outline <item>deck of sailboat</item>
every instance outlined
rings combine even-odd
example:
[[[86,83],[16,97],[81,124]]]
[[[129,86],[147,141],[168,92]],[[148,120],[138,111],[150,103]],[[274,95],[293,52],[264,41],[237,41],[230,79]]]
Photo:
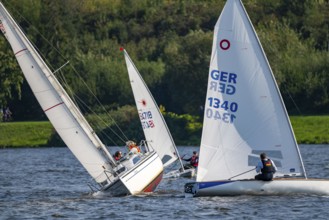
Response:
[[[276,178],[271,181],[265,181],[252,179],[232,180],[211,181],[205,182],[201,182],[187,183],[185,186],[185,193],[195,196],[228,196],[251,195],[295,195],[299,194],[318,195],[329,195],[329,180],[319,178],[311,178],[309,179],[297,177],[286,177],[282,178]]]
[[[235,182],[262,182],[267,183],[277,181],[327,181],[327,182],[329,181],[328,179],[318,178],[313,178],[295,177],[276,177],[278,178],[274,178],[270,181],[257,180],[252,178],[251,179],[247,179],[231,180],[216,180],[212,181],[198,182],[193,182],[196,183],[218,183]]]

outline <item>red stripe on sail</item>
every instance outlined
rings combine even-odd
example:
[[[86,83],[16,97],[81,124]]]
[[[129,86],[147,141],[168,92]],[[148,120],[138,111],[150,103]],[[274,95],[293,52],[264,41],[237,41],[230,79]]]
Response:
[[[51,109],[63,104],[65,102],[60,102],[62,103],[59,103],[43,111],[45,112]]]
[[[25,49],[27,48],[23,49],[15,53],[15,56],[19,53],[24,51],[28,49]]]

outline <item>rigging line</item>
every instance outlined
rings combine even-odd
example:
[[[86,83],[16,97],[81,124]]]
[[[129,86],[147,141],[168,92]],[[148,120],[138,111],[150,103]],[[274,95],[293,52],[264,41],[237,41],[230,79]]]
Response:
[[[70,97],[71,99],[79,110],[81,111],[80,106],[79,106],[77,101],[75,99],[74,93],[73,91],[66,80],[66,79],[63,73],[61,72],[63,71],[59,71],[59,72],[57,79],[62,81],[61,82],[61,83],[64,88],[65,85],[65,90]]]
[[[95,114],[98,119],[108,128],[110,129],[112,133],[116,135],[124,144],[125,142],[125,140],[110,127],[108,123],[107,123],[94,111],[78,96],[76,95],[67,82],[65,76],[64,78],[63,74],[59,74],[60,78],[65,86],[68,92],[69,91],[71,94],[72,100],[74,101],[78,108],[80,105],[78,104],[78,100],[80,104],[91,112]],[[109,138],[113,143],[117,145],[117,143],[110,138]],[[98,125],[98,129],[99,128],[102,126]]]
[[[56,70],[52,73],[54,74],[59,71],[69,63],[71,61],[68,61]]]
[[[256,169],[257,168],[252,168],[254,169],[249,170],[234,176],[228,179],[229,180],[230,180],[235,177],[239,176],[252,171]]]
[[[105,133],[106,132],[101,131],[100,134],[105,136],[107,138],[113,143],[115,144],[113,145],[119,146],[110,136]],[[101,130],[102,127],[99,125],[96,127]]]
[[[106,123],[105,120],[104,120],[94,111],[84,102],[83,101],[79,96],[75,95],[73,96],[80,101],[78,102],[89,110],[96,115],[96,116],[103,124],[104,126],[105,124],[106,128],[109,128],[112,133],[117,136],[120,140],[121,141],[124,143],[125,143],[125,141],[115,130],[110,127],[109,123]],[[110,138],[109,138],[113,143],[119,146],[117,143]],[[100,128],[102,127],[101,125],[97,125],[99,129]],[[105,134],[105,132],[101,132],[103,133]],[[109,136],[106,135],[108,138]]]
[[[94,93],[91,90],[86,83],[82,78],[76,69],[70,64],[71,67],[77,75],[82,81],[91,93],[96,100],[105,111],[109,117],[113,120],[114,123],[126,140],[128,140],[127,136],[126,136],[122,130],[118,125],[115,120],[111,117]],[[51,46],[51,48],[55,50],[61,57],[62,58],[67,60],[60,52],[57,48],[52,45],[51,42],[46,39],[32,24],[27,21],[27,19],[19,13],[17,12],[30,26],[32,26],[35,31]],[[36,49],[49,66],[53,68],[51,69],[55,69],[53,67],[47,60],[44,56],[43,54],[33,42],[31,42]],[[126,142],[120,137],[124,144]],[[118,137],[119,137],[119,135],[115,133]],[[64,64],[65,65],[68,63]],[[72,94],[72,89],[71,92]]]
[[[96,116],[103,124],[104,125],[111,130],[111,132],[117,136],[122,142],[125,142],[123,138],[116,132],[110,127],[109,123],[106,123],[105,120],[104,120],[94,111],[78,96],[74,94],[74,97],[78,100],[80,101],[78,102],[82,104],[80,105],[82,105]],[[101,125],[98,126],[101,127]],[[115,141],[114,143],[116,144]]]
[[[34,31],[40,35],[42,39],[46,41],[46,43],[60,55],[60,57],[64,59],[65,60],[69,60],[54,46],[53,45],[39,30],[32,24],[17,10],[13,7],[11,7],[11,10],[13,10],[28,24],[32,27]],[[51,64],[49,64],[47,60],[43,55],[36,45],[31,41],[30,41],[38,52],[47,63],[47,65],[51,66],[54,69]],[[13,6],[8,2],[10,1],[6,1],[7,4]],[[24,29],[20,27],[22,31]],[[48,19],[51,20],[53,19]]]
[[[75,73],[85,85],[87,88],[91,93],[96,100],[99,105],[105,110],[106,114],[111,118],[115,125],[121,133],[126,140],[128,140],[127,136],[126,136],[122,130],[116,122],[110,115],[103,105],[101,103],[94,93],[93,93],[89,87],[83,79],[78,72],[70,62],[69,64],[74,71]],[[44,35],[39,32],[34,25],[33,25],[22,15],[16,10],[14,11],[19,14],[20,17],[24,19],[24,21],[28,23],[42,38],[44,40],[50,45],[52,49],[53,49],[59,54],[62,59],[67,60],[64,56],[57,48],[52,45],[50,41],[45,38]],[[54,69],[53,67],[47,60],[43,55],[42,53],[36,46],[33,42],[31,42],[38,52],[42,57],[47,64],[49,66],[53,69]],[[119,139],[123,140],[122,138]],[[123,141],[124,143],[126,142],[124,141]]]
[[[83,5],[84,3],[84,1],[77,1],[74,6],[74,4],[71,4],[75,7],[70,7],[70,11],[79,12],[78,7],[79,6]],[[52,15],[52,16],[48,18],[48,22],[44,25],[48,26],[55,16],[56,15],[55,13],[51,13]],[[54,6],[50,4],[50,5],[47,6],[52,8]],[[66,5],[62,4],[61,6],[63,6],[64,5],[65,8],[66,6]],[[59,7],[60,10],[62,10],[62,7]],[[52,3],[57,1],[51,1],[51,3]],[[55,5],[54,7],[56,7]]]
[[[119,126],[114,119],[105,108],[104,105],[102,105],[100,101],[92,91],[90,88],[80,75],[73,65],[70,65],[71,67],[74,71],[84,84],[92,95],[93,95],[97,102],[102,108],[106,113],[110,119],[114,122],[115,125],[127,141],[128,140],[129,140],[122,130]]]
[[[8,2],[10,1],[6,1],[6,4],[10,5],[11,11],[13,11],[20,17],[28,24],[32,27],[34,31],[40,35],[47,43],[59,53],[59,52],[44,36],[36,29],[34,25],[33,25],[17,10],[13,7],[11,6],[13,5]],[[33,41],[29,40],[29,41],[45,62],[47,65],[53,69],[54,69],[53,67],[47,60],[43,54],[38,48]],[[16,25],[23,31],[24,30],[16,21]],[[63,58],[64,58],[61,54],[59,55]]]
[[[289,91],[284,84],[284,88],[285,90],[288,94],[293,103],[300,115],[303,115],[296,103],[291,95]]]

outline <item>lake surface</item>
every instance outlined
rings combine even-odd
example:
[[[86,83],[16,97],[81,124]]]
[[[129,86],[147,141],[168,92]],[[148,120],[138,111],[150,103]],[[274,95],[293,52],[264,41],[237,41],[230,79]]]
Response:
[[[163,179],[156,191],[157,192],[135,196],[117,197],[94,197],[89,194],[90,190],[87,184],[91,180],[88,174],[67,148],[42,148],[28,149],[0,149],[0,219],[115,219],[222,219],[329,219],[329,197],[313,196],[247,196],[223,197],[185,198],[183,191],[184,184],[193,180],[184,178],[172,179]],[[329,178],[329,145],[301,145],[300,148],[306,170],[309,177],[316,177]],[[180,155],[189,154],[194,150],[199,150],[194,147],[179,147]]]

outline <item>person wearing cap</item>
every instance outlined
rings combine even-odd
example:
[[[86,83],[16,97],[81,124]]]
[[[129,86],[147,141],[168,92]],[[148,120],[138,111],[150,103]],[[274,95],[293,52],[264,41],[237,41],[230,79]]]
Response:
[[[181,160],[187,161],[191,162],[190,163],[186,165],[184,165],[185,170],[186,169],[193,168],[197,168],[198,166],[198,159],[199,161],[198,153],[195,151],[193,151],[193,154],[190,158],[186,159],[181,158],[183,159]]]

